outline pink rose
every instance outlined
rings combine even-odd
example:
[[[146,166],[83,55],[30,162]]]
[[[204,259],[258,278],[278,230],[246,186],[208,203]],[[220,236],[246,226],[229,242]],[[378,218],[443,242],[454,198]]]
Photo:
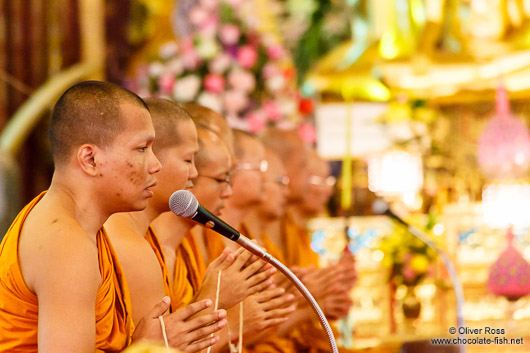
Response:
[[[301,125],[300,125],[298,129],[299,134],[306,143],[311,144],[315,143],[317,135],[315,127],[310,123],[305,123]]]
[[[209,73],[204,79],[203,83],[206,90],[213,93],[219,93],[224,90],[224,79],[221,75],[214,73]]]
[[[227,45],[231,45],[236,44],[239,40],[241,34],[239,29],[237,26],[230,24],[226,24],[221,27],[220,37],[222,42]]]
[[[256,82],[254,75],[247,71],[239,69],[235,69],[230,72],[228,76],[228,81],[231,87],[246,92],[250,92],[254,90]]]
[[[189,13],[189,18],[192,24],[199,26],[207,19],[208,15],[207,11],[201,7],[197,6],[197,7],[192,8]]]
[[[237,59],[240,65],[244,68],[248,69],[252,68],[255,64],[258,58],[256,50],[253,47],[246,45],[240,48],[237,54]]]
[[[245,120],[247,121],[248,125],[248,130],[253,133],[257,133],[261,131],[265,128],[266,124],[266,119],[264,115],[260,112],[259,111],[255,111],[245,116]]]
[[[162,94],[170,94],[173,90],[174,83],[175,81],[175,77],[172,73],[168,72],[167,72],[160,76],[158,83],[159,86]]]
[[[273,45],[267,49],[267,53],[269,57],[273,60],[276,60],[281,58],[284,57],[285,53],[285,51],[283,47],[279,45]]]
[[[222,53],[218,55],[211,61],[210,60],[209,67],[210,72],[221,74],[225,72],[227,70],[231,63],[231,57],[225,53]]]
[[[182,60],[184,68],[188,70],[193,70],[197,68],[200,63],[200,58],[196,52],[194,51],[189,51],[182,55]]]
[[[218,5],[218,0],[201,0],[200,3],[206,10],[210,11],[214,11],[217,9]]]
[[[267,101],[263,106],[263,108],[268,119],[268,120],[275,121],[279,120],[281,117],[281,113],[280,109],[276,103],[272,101]]]
[[[266,79],[268,79],[272,77],[280,74],[281,72],[280,68],[278,66],[268,63],[270,64],[266,64],[263,68],[263,77]]]
[[[183,38],[180,43],[181,48],[182,52],[186,53],[194,50],[193,41],[193,40],[190,36]]]
[[[240,111],[244,109],[248,104],[248,97],[244,92],[236,90],[227,90],[224,95],[224,106],[226,111],[237,115]]]
[[[218,24],[218,18],[214,15],[207,17],[199,27],[199,31],[202,36],[208,38],[213,38],[217,34],[218,28],[217,30]]]

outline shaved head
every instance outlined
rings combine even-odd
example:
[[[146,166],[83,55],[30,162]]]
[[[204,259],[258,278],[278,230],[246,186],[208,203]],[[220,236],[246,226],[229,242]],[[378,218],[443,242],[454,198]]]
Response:
[[[226,119],[222,115],[211,109],[194,103],[184,103],[183,106],[191,116],[198,129],[200,127],[211,131],[218,135],[227,145],[231,153],[233,152],[233,143],[234,138],[230,127]]]
[[[233,129],[232,132],[233,132],[234,140],[234,155],[238,160],[244,159],[245,156],[247,152],[245,142],[249,140],[254,140],[259,141],[256,137],[245,131],[237,129]]]
[[[190,114],[178,103],[167,99],[157,98],[146,98],[145,101],[150,111],[156,136],[153,146],[154,153],[156,153],[162,149],[179,144],[181,139],[178,130],[178,124],[182,121],[186,121],[191,119]]]
[[[306,148],[304,142],[296,130],[286,130],[275,128],[268,128],[262,136],[261,139],[265,146],[277,154],[281,158],[283,163],[289,162],[289,158],[295,154],[305,150]]]
[[[202,127],[197,128],[198,133],[199,149],[195,156],[195,163],[196,167],[199,172],[211,162],[211,157],[210,153],[213,148],[218,148],[218,143],[222,144],[223,143],[218,135],[211,131]]]
[[[296,130],[284,130],[276,128],[268,128],[262,136],[262,141],[266,147],[270,149],[280,157],[287,171],[287,175],[290,179],[289,188],[288,200],[291,205],[302,201],[304,194],[307,189],[309,181],[308,158],[309,149]]]
[[[128,90],[111,83],[96,81],[86,81],[77,84],[68,89],[58,100],[52,113],[49,134],[53,159],[56,166],[66,163],[78,147],[84,144],[92,144],[102,147],[110,146],[115,138],[125,127],[125,121],[123,115],[122,105],[129,104],[148,110],[143,100],[135,94]]]

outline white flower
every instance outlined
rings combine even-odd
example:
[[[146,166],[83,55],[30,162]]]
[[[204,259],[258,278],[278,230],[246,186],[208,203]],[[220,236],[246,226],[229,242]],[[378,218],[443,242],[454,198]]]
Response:
[[[172,41],[166,43],[161,46],[159,50],[159,54],[162,59],[167,60],[175,56],[178,52],[178,45],[176,42]]]
[[[216,41],[210,38],[202,38],[199,42],[198,46],[196,48],[197,54],[202,58],[207,60],[212,58],[216,56],[220,50],[220,49]]]
[[[197,102],[199,104],[220,113],[222,112],[222,103],[221,98],[217,95],[207,92],[202,92],[199,96]]]
[[[152,62],[149,66],[149,76],[152,77],[158,77],[162,75],[165,70],[165,67],[163,63],[159,61],[154,61],[156,62]]]
[[[285,87],[285,80],[283,76],[280,75],[276,75],[266,80],[266,86],[269,91],[274,92],[281,90]]]
[[[177,80],[174,86],[173,95],[176,100],[182,102],[189,102],[193,100],[197,94],[201,84],[201,81],[199,77],[195,75],[187,75]]]
[[[294,99],[281,99],[276,102],[278,105],[283,116],[290,116],[296,113],[298,108],[297,103]]]
[[[226,53],[222,53],[217,56],[210,62],[209,67],[210,71],[214,73],[222,74],[227,70],[230,65],[232,61],[230,56]]]
[[[175,58],[167,63],[167,70],[172,73],[176,76],[180,75],[184,70],[184,65],[181,59],[179,58]]]

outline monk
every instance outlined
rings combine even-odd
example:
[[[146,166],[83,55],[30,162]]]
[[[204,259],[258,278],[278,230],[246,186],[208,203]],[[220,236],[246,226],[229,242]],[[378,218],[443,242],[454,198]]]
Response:
[[[177,286],[177,278],[184,279],[189,279],[189,292],[200,298],[207,290],[205,283],[196,286],[197,279],[207,282],[210,278],[217,279],[220,268],[215,265],[216,261],[208,267],[207,273],[202,273],[201,269],[204,265],[204,258],[198,249],[191,230],[198,225],[194,221],[169,214],[163,214],[153,222],[153,227],[156,233],[160,235],[164,248],[168,253],[167,259],[174,258],[175,268],[175,291],[183,292],[182,285]],[[196,156],[196,163],[199,174],[192,189],[203,206],[220,216],[224,200],[231,195],[230,176],[231,166],[231,155],[226,145],[213,132],[203,129],[199,129],[199,135],[200,149]],[[228,309],[241,301],[234,302],[234,298],[239,297],[242,290],[247,286],[252,290],[249,294],[259,293],[266,289],[273,281],[269,280],[251,287],[248,285],[255,281],[252,277],[246,278],[245,272],[252,271],[252,265],[244,268],[245,262],[238,259],[249,259],[252,255],[244,249],[238,249],[234,255],[241,254],[234,263],[240,262],[238,266],[242,274],[241,278],[235,281],[235,273],[222,268],[222,273],[220,287],[219,306]],[[266,316],[253,315],[254,320],[259,320],[261,325],[268,326],[273,324],[277,318],[274,311]],[[275,298],[281,294],[278,289],[266,291],[264,295]],[[228,335],[224,335],[223,345],[216,345],[217,350],[228,344]],[[270,265],[265,265],[269,276],[277,271]],[[245,321],[245,326],[253,327],[253,321],[249,319]],[[269,303],[267,307],[273,311],[274,307]],[[190,294],[182,294],[184,298],[189,298]],[[237,333],[237,325],[233,331]],[[254,314],[258,310],[252,310]]]
[[[189,219],[175,216],[170,211],[159,216],[152,224],[152,229],[160,238],[172,282],[175,299],[185,305],[190,302],[192,298],[215,297],[217,282],[217,274],[219,270],[223,271],[222,286],[230,289],[230,291],[223,291],[219,297],[219,307],[227,309],[237,304],[247,296],[264,289],[272,283],[268,279],[276,270],[262,261],[255,258],[251,260],[252,254],[247,251],[239,251],[231,255],[229,250],[224,252],[222,257],[234,257],[234,262],[234,266],[220,264],[218,259],[205,271],[204,262],[190,231],[198,224]],[[231,165],[230,155],[226,146],[220,142],[218,137],[208,130],[198,129],[201,148],[195,157],[197,166],[218,167],[211,178],[217,183],[226,183]],[[207,164],[204,156],[207,152],[211,155]],[[225,193],[230,191],[230,187],[223,189]],[[212,143],[211,139],[217,140],[217,144]],[[195,174],[196,179],[204,179]]]
[[[191,116],[195,124],[199,128],[203,128],[211,131],[218,135],[226,145],[232,156],[234,152],[234,138],[232,130],[224,117],[213,110],[195,103],[184,103],[183,106]]]
[[[108,217],[117,212],[141,210],[145,208],[157,181],[155,175],[161,167],[151,148],[155,135],[148,108],[140,98],[131,92],[109,83],[89,81],[74,85],[63,94],[54,107],[50,128],[50,140],[55,169],[50,187],[26,206],[20,213],[5,236],[0,247],[0,352],[75,352],[120,351],[133,340],[140,340],[161,334],[158,316],[163,314],[169,306],[167,299],[160,296],[134,332],[128,288],[115,253],[106,234],[101,228]],[[188,310],[193,314],[202,308],[196,306]]]
[[[249,235],[243,223],[244,218],[252,206],[258,204],[263,199],[264,175],[268,166],[265,157],[265,149],[258,139],[243,131],[234,130],[234,163],[231,179],[233,194],[226,200],[222,218],[245,235]],[[275,334],[276,329],[281,323],[285,322],[295,309],[293,303],[294,295],[285,291],[283,287],[277,287],[271,290],[250,297],[244,301],[244,324],[246,333],[245,346],[252,351],[259,352],[274,349],[280,352],[290,352],[294,349],[289,341],[281,341]],[[229,240],[225,240],[225,245],[231,247],[238,246]],[[261,310],[264,314],[258,315]]]
[[[146,100],[151,113],[157,137],[153,144],[153,149],[164,167],[159,175],[153,198],[149,201],[146,209],[140,212],[120,213],[111,216],[105,224],[106,228],[115,247],[129,285],[132,304],[133,318],[135,322],[142,319],[152,302],[161,295],[171,296],[173,309],[180,309],[191,303],[191,299],[185,303],[174,298],[172,284],[177,289],[186,285],[185,281],[172,283],[173,267],[167,267],[165,257],[155,231],[148,225],[161,214],[169,211],[169,199],[173,191],[191,187],[191,180],[198,175],[194,165],[194,157],[198,149],[197,134],[194,124],[186,111],[176,103],[168,100],[151,98]],[[169,344],[183,351],[197,351],[217,342],[218,336],[201,341],[209,335],[225,326],[227,320],[222,320],[226,315],[225,310],[197,317],[204,325],[216,320],[220,320],[217,324],[204,327],[197,327],[197,333],[192,335],[180,330],[180,335],[175,334],[174,341]],[[265,263],[252,264],[244,274],[244,278],[237,277],[234,286],[240,284],[245,289],[246,281],[259,284],[269,276],[265,274],[253,276]],[[211,304],[215,296],[215,282],[213,278],[211,284],[203,297],[194,299],[195,302],[205,298]],[[216,262],[217,267],[227,262],[225,269],[227,273],[233,272],[227,253]],[[231,300],[241,300],[238,296],[234,295]],[[236,259],[238,261],[247,262],[249,256],[245,259]],[[178,316],[181,310],[171,316]],[[174,326],[179,326],[179,322],[174,322]]]
[[[289,179],[286,175],[285,169],[279,157],[271,149],[265,148],[265,159],[268,164],[268,168],[265,174],[265,179],[263,189],[263,196],[261,201],[250,208],[249,212],[244,219],[244,223],[250,235],[255,239],[273,256],[283,262],[285,261],[281,249],[271,239],[268,234],[272,228],[281,226],[279,221],[284,212],[286,204],[287,187],[289,183]],[[272,232],[276,234],[280,232]]]
[[[308,155],[309,185],[300,202],[294,204],[291,209],[294,219],[298,220],[300,227],[306,230],[308,220],[314,217],[324,214],[327,203],[333,192],[334,179],[330,174],[330,168],[329,164],[319,156],[315,150],[311,150]],[[331,279],[332,285],[327,286],[339,294],[333,295],[327,295],[322,304],[326,310],[326,315],[330,320],[334,320],[344,317],[350,310],[352,302],[348,294],[354,286],[357,276],[355,269],[355,261],[353,255],[345,248],[336,266],[328,266],[329,271],[328,274],[335,278]],[[323,282],[328,281],[324,276],[319,279]],[[316,273],[308,277],[317,277]]]
[[[265,145],[276,153],[282,160],[289,178],[286,211],[281,221],[281,225],[271,226],[269,235],[271,240],[281,249],[286,262],[300,278],[308,288],[318,302],[328,319],[333,320],[345,315],[351,306],[351,300],[349,294],[350,287],[342,285],[346,282],[351,283],[350,277],[354,276],[350,267],[342,264],[320,268],[318,255],[312,251],[308,232],[305,226],[306,219],[300,215],[299,208],[306,200],[307,191],[310,186],[309,149],[295,130],[267,129],[262,139]],[[290,336],[295,340],[298,350],[316,352],[329,350],[327,340],[314,316],[308,314],[303,325],[298,324],[297,320],[290,321],[292,330]],[[303,313],[299,310],[297,314],[299,319],[303,318]],[[282,330],[290,330],[285,325]]]

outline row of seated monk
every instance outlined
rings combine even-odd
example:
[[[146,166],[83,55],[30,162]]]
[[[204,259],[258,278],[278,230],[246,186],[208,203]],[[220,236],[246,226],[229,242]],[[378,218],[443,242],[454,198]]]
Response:
[[[50,186],[21,211],[4,237],[0,247],[0,352],[116,352],[130,350],[139,344],[165,345],[180,352],[212,351],[217,352],[329,352],[328,341],[310,307],[286,278],[273,267],[232,242],[186,218],[179,217],[170,212],[168,201],[174,190],[189,189],[203,206],[251,238],[292,269],[314,295],[329,321],[346,316],[352,304],[350,293],[355,281],[354,257],[346,251],[336,263],[321,268],[317,254],[311,250],[306,225],[308,219],[322,212],[331,193],[328,164],[306,145],[295,130],[268,129],[260,137],[231,129],[223,115],[194,103],[180,103],[161,98],[141,98],[126,89],[107,82],[87,81],[72,86],[58,100],[53,110],[49,134],[55,168]]]

